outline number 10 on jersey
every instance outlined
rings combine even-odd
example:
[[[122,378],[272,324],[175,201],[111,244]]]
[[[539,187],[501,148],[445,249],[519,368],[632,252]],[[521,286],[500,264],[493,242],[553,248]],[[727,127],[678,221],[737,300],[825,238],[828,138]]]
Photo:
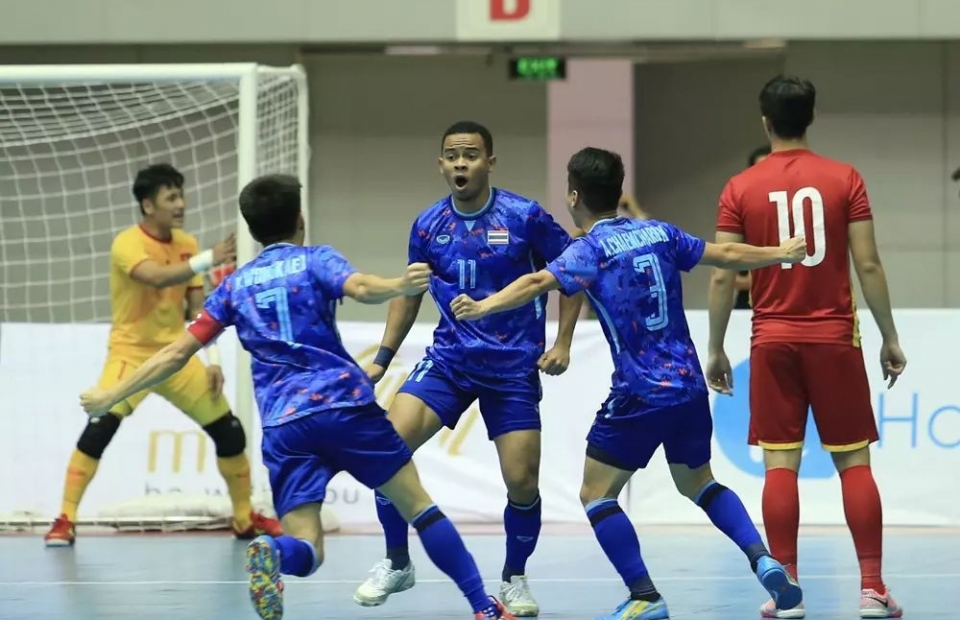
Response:
[[[770,202],[776,205],[779,237],[781,243],[795,236],[805,236],[808,247],[808,253],[806,257],[800,264],[810,268],[819,264],[824,260],[826,252],[825,221],[823,199],[819,191],[812,187],[804,187],[796,192],[792,197],[785,191],[777,191],[768,193]],[[805,228],[805,206],[810,203],[812,231],[807,232]],[[791,269],[793,264],[781,264],[781,269]],[[790,230],[791,212],[792,210],[793,235]],[[813,248],[813,255],[809,254],[809,248],[812,242]]]

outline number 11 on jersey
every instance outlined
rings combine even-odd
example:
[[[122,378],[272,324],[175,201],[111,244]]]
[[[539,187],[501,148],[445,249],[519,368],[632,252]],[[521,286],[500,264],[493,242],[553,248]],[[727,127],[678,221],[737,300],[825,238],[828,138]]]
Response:
[[[458,259],[457,263],[459,271],[459,286],[460,290],[475,289],[476,287],[477,261],[473,259]]]
[[[777,211],[779,239],[781,244],[794,236],[807,236],[808,252],[811,239],[813,244],[813,255],[808,253],[806,257],[800,264],[810,268],[819,264],[824,260],[826,252],[825,220],[823,198],[819,191],[813,187],[804,187],[796,192],[791,199],[787,191],[777,191],[769,193],[769,200],[776,205]],[[809,234],[805,229],[804,207],[809,201],[810,206],[812,230]],[[784,263],[780,265],[782,269],[791,269],[794,265]],[[790,229],[791,212],[792,210],[793,232],[792,236]]]

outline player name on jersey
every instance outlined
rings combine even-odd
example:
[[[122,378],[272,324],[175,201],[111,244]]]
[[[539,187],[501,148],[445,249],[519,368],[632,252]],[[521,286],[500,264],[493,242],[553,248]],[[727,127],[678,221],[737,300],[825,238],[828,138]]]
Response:
[[[262,284],[306,271],[307,267],[306,256],[302,255],[263,266],[237,272],[235,280],[237,288],[244,288],[256,284]]]
[[[618,255],[627,251],[646,247],[669,240],[665,231],[660,226],[656,226],[614,235],[606,238],[600,239],[599,242],[605,253],[605,257],[609,258]]]

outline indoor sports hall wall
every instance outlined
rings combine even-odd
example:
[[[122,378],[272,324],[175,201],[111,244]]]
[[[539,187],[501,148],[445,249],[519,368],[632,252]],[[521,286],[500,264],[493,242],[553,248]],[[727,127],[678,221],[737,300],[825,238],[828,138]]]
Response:
[[[877,233],[895,307],[957,307],[960,303],[960,205],[960,184],[950,181],[950,175],[960,164],[960,43],[817,43],[791,43],[783,57],[758,60],[707,62],[679,66],[639,65],[636,70],[636,181],[641,199],[653,214],[675,222],[697,234],[713,236],[717,198],[726,178],[744,168],[750,150],[765,143],[755,100],[765,79],[781,70],[811,78],[818,89],[818,115],[811,133],[812,145],[823,153],[854,163],[864,176],[877,220]],[[685,294],[689,307],[705,307],[709,271],[695,271],[688,276]]]
[[[821,91],[819,117],[812,135],[816,148],[855,163],[865,175],[878,219],[878,233],[897,307],[948,307],[960,304],[960,248],[953,239],[960,230],[960,187],[947,179],[960,163],[960,43],[913,42],[855,43],[791,43],[784,54],[755,59],[638,65],[634,75],[635,194],[653,214],[707,236],[713,235],[716,198],[726,179],[742,168],[748,151],[764,141],[756,111],[756,93],[766,78],[783,69],[812,77]],[[359,268],[389,272],[402,258],[412,215],[442,194],[445,187],[434,166],[439,132],[453,119],[474,116],[492,127],[501,164],[495,182],[542,200],[559,211],[548,165],[553,129],[547,126],[550,85],[508,81],[504,64],[470,56],[426,57],[301,53],[295,46],[155,46],[0,48],[0,63],[252,61],[280,64],[302,61],[307,68],[311,99],[311,231],[314,241],[336,243],[351,249]],[[705,307],[707,270],[689,275],[685,291],[690,308]],[[344,319],[380,320],[382,309],[348,303],[341,311]],[[42,294],[77,299],[70,287],[44,287]],[[91,227],[100,230],[119,227],[94,215]],[[437,314],[427,303],[421,318],[431,322]],[[587,91],[573,96],[603,98],[607,91]],[[114,180],[113,197],[123,195],[123,181]],[[202,241],[210,243],[220,231],[211,228]],[[93,204],[107,196],[89,196]],[[216,183],[204,178],[194,184]],[[116,169],[126,174],[126,162]]]

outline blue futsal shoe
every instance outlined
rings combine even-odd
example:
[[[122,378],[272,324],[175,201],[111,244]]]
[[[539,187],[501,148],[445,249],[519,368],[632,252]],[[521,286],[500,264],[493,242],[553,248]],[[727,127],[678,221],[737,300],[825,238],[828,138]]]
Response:
[[[778,610],[788,610],[796,608],[802,603],[803,597],[801,588],[778,561],[769,556],[765,556],[758,561],[756,574],[760,582],[769,593],[773,600]]]
[[[667,620],[669,617],[669,612],[665,601],[662,597],[654,602],[628,599],[614,610],[612,614],[598,617],[596,620]]]
[[[273,539],[267,536],[259,536],[248,545],[246,553],[246,570],[249,580],[249,596],[257,613],[262,620],[280,620],[283,615],[283,592],[284,586],[279,572],[280,566],[279,552]]]

